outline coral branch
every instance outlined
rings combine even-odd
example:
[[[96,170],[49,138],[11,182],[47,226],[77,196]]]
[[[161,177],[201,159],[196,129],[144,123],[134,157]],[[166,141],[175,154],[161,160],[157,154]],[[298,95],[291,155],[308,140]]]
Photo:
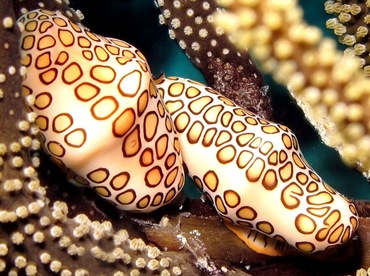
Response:
[[[287,85],[291,93],[296,99],[310,121],[317,129],[326,144],[337,149],[346,163],[352,166],[356,166],[368,178],[370,173],[370,136],[369,113],[370,103],[368,96],[370,92],[370,82],[359,68],[357,59],[349,56],[344,56],[336,49],[335,42],[327,38],[323,38],[320,30],[305,23],[302,17],[302,11],[294,0],[276,1],[272,0],[258,1],[236,1],[219,1],[227,10],[216,15],[216,24],[224,28],[226,32],[231,34],[231,39],[241,48],[250,48],[253,56],[258,60],[265,71],[271,72],[277,81]]]

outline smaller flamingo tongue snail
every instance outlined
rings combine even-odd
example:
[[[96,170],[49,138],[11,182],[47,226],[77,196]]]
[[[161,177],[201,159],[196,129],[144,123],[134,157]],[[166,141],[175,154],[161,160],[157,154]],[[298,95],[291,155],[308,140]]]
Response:
[[[295,136],[287,127],[267,121],[240,107],[214,90],[191,80],[160,77],[154,81],[144,56],[134,47],[125,42],[97,35],[74,24],[60,14],[43,10],[34,10],[18,19],[23,25],[20,47],[23,54],[22,63],[27,69],[27,76],[22,84],[29,111],[37,114],[36,123],[41,130],[44,146],[56,162],[74,172],[76,181],[92,186],[99,195],[125,210],[143,212],[150,212],[170,202],[181,190],[184,184],[183,160],[194,181],[210,199],[228,227],[243,238],[242,232],[251,233],[251,229],[259,231],[257,236],[267,235],[271,244],[285,242],[302,251],[309,253],[323,250],[350,241],[359,223],[355,206],[326,184],[305,161]],[[273,255],[278,255],[268,242],[266,253]]]

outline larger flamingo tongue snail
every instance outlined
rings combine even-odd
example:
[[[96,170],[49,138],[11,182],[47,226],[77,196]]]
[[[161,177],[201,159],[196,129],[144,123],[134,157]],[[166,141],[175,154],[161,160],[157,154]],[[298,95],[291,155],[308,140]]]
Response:
[[[359,223],[355,206],[326,184],[305,161],[294,134],[285,126],[267,121],[242,108],[210,88],[190,80],[162,76],[154,81],[144,56],[134,47],[125,42],[97,35],[74,24],[58,13],[42,10],[35,10],[23,16],[18,21],[24,25],[20,46],[23,53],[22,63],[28,70],[23,85],[29,110],[37,114],[36,122],[41,131],[45,148],[56,161],[74,171],[81,181],[90,185],[102,196],[124,210],[150,212],[171,201],[183,187],[184,179],[183,160],[194,181],[211,200],[219,214],[228,226],[241,237],[252,229],[270,237],[271,244],[285,242],[302,251],[309,253],[323,250],[350,241]],[[268,242],[267,254],[278,255]]]
[[[24,53],[22,64],[27,67],[27,76],[23,83],[24,92],[34,102],[29,108],[38,114],[36,122],[40,129],[45,141],[44,146],[57,162],[71,169],[80,176],[102,196],[124,210],[150,212],[171,201],[182,188],[184,181],[184,176],[178,138],[175,133],[172,121],[153,83],[151,72],[143,55],[134,47],[125,42],[96,35],[72,23],[68,19],[53,12],[37,10],[27,14],[18,20],[25,24],[21,40],[21,48]]]

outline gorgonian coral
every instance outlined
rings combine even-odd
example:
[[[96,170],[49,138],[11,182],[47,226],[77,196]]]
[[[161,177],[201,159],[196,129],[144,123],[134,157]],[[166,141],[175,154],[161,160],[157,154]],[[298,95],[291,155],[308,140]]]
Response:
[[[324,37],[318,28],[308,25],[303,19],[301,9],[294,0],[276,1],[271,0],[261,1],[236,1],[219,1],[227,10],[216,15],[216,24],[222,28],[231,35],[231,39],[241,48],[249,48],[255,58],[260,62],[262,69],[272,73],[276,80],[287,85],[291,93],[296,99],[310,121],[317,129],[323,141],[328,145],[337,149],[346,163],[357,168],[364,173],[365,177],[369,177],[370,163],[370,129],[368,112],[370,105],[369,96],[370,82],[359,68],[357,59],[353,57],[344,55],[336,49],[335,41]]]

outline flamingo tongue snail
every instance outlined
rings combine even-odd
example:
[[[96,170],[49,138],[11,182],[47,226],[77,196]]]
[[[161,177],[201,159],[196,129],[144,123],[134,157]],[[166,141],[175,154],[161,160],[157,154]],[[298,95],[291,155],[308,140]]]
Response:
[[[171,201],[180,191],[184,183],[183,160],[194,181],[209,198],[228,227],[257,251],[272,255],[280,255],[277,244],[287,243],[301,251],[308,253],[324,250],[333,246],[345,243],[351,239],[358,225],[358,217],[354,205],[326,184],[305,161],[294,135],[287,127],[267,121],[240,107],[211,88],[187,79],[160,77],[154,81],[148,65],[142,54],[134,47],[125,42],[96,35],[72,23],[60,14],[43,10],[36,10],[22,16],[18,21],[24,25],[20,45],[23,56],[22,63],[28,70],[23,86],[29,110],[37,114],[36,123],[41,131],[45,148],[57,162],[75,172],[78,180],[91,186],[102,196],[124,210],[150,212]],[[251,243],[251,238],[268,242],[263,245]]]
[[[169,202],[178,194],[184,183],[184,175],[178,137],[176,136],[172,121],[153,82],[151,72],[143,55],[134,47],[125,42],[96,35],[72,23],[66,18],[53,12],[37,10],[27,14],[18,20],[24,24],[21,40],[21,50],[25,53],[21,63],[27,67],[27,76],[23,83],[24,94],[28,95],[35,102],[28,108],[38,115],[36,122],[43,136],[45,148],[57,162],[77,173],[76,181],[88,184],[100,195],[122,209],[132,211],[152,211]]]
[[[306,162],[300,150],[296,137],[286,126],[270,122],[240,107],[213,89],[190,80],[179,78],[166,78],[160,77],[156,83],[174,122],[180,141],[184,161],[193,180],[213,203],[217,211],[230,229],[243,239],[247,237],[258,240],[257,245],[266,242],[261,240],[262,236],[250,231],[252,228],[276,240],[270,241],[272,247],[281,247],[279,241],[284,241],[302,251],[307,252],[321,251],[334,245],[347,242],[352,236],[358,225],[357,212],[354,205],[325,183]],[[284,253],[270,248],[270,255],[279,255]]]

